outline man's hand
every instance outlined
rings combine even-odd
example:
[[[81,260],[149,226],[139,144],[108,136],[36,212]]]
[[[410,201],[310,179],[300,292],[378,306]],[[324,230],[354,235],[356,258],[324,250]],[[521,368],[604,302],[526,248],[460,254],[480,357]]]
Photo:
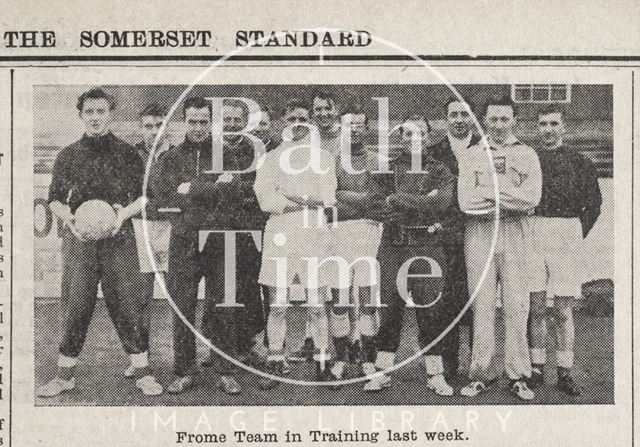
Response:
[[[114,225],[114,226],[111,232],[111,236],[115,236],[120,230],[125,220],[124,215],[123,217],[124,211],[123,213],[124,208],[119,204],[114,204],[113,207],[116,212],[116,219]]]
[[[185,195],[189,193],[191,184],[190,182],[186,182],[181,184],[180,184],[178,188],[177,189],[177,193]]]
[[[294,194],[286,193],[282,194],[289,200],[295,203],[306,207],[310,207],[315,208],[322,207],[325,205],[322,201],[315,199],[311,199],[307,197],[302,197]]]
[[[62,217],[61,218],[63,225],[67,227],[71,232],[75,238],[82,242],[86,242],[86,240],[78,230],[75,225],[75,216],[70,212]]]
[[[232,181],[234,177],[233,178],[233,174],[226,172],[223,173],[223,174],[218,177],[215,183],[228,183]]]

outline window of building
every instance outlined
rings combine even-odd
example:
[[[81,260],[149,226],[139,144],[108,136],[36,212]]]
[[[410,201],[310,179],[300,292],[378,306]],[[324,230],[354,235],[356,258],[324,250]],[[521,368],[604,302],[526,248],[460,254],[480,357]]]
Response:
[[[511,90],[511,95],[514,102],[519,103],[569,103],[571,99],[571,86],[567,84],[513,84]]]

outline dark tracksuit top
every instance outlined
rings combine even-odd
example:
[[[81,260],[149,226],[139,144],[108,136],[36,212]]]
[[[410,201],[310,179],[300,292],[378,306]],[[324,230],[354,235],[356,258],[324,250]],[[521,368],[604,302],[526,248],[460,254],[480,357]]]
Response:
[[[382,302],[389,307],[382,307],[382,319],[377,338],[378,351],[396,352],[399,346],[405,302],[398,292],[396,280],[400,267],[411,258],[421,256],[434,259],[442,270],[442,277],[409,279],[408,286],[415,304],[422,305],[437,303],[427,308],[416,308],[416,315],[419,331],[418,338],[422,347],[429,345],[450,322],[444,316],[447,304],[440,294],[446,281],[447,269],[446,253],[443,249],[443,242],[448,236],[453,207],[454,178],[447,167],[427,154],[423,155],[422,173],[411,173],[411,156],[403,153],[391,163],[392,174],[379,174],[373,175],[382,190],[381,201],[371,207],[374,216],[379,209],[385,209],[384,197],[392,196],[398,202],[393,208],[400,214],[394,220],[385,222],[382,240],[378,255],[381,268],[381,286]],[[412,263],[409,273],[433,273],[431,266],[423,260],[417,260]],[[430,350],[431,355],[442,355],[443,344],[439,343]]]
[[[582,226],[583,237],[586,237],[599,217],[602,200],[596,169],[592,162],[577,151],[563,146],[553,149],[542,148],[537,150],[542,172],[542,194],[540,203],[535,210],[535,215],[543,217],[578,218]]]
[[[467,302],[469,298],[464,250],[464,215],[459,209],[457,198],[457,181],[454,185],[454,201],[456,209],[450,238],[445,241],[445,249],[448,257],[450,278],[445,285],[444,293],[450,306],[449,310],[452,317],[457,316]],[[448,134],[438,143],[427,148],[433,158],[444,163],[456,178],[459,171],[457,158],[452,149]],[[445,338],[444,342],[449,344],[448,355],[444,360],[448,375],[452,376],[457,373],[458,367],[459,333],[457,325]],[[478,143],[480,139],[477,135],[473,134],[469,143],[469,147]],[[467,312],[461,321],[462,324],[470,325],[470,312]]]
[[[175,147],[171,146],[165,151],[159,154],[156,152],[154,155],[155,159],[151,164],[148,174],[147,188],[144,192],[147,199],[146,212],[146,216],[148,220],[165,220],[168,218],[167,214],[158,212],[162,200],[159,193],[159,185],[161,181],[164,159],[169,152]],[[146,147],[146,144],[142,141],[134,146],[138,153],[143,163],[143,175],[146,174],[148,159],[150,154]]]
[[[212,142],[210,138],[203,142],[195,143],[188,140],[168,152],[163,160],[163,173],[159,184],[160,206],[180,208],[181,213],[171,213],[172,229],[169,256],[168,286],[170,294],[185,317],[191,322],[195,321],[198,282],[205,276],[205,311],[202,325],[203,333],[217,347],[230,355],[246,350],[254,333],[264,326],[257,279],[260,264],[260,255],[251,236],[247,234],[236,234],[236,300],[245,307],[215,307],[224,301],[224,234],[209,234],[201,252],[199,248],[199,232],[209,230],[262,230],[264,218],[253,192],[254,171],[243,174],[234,174],[230,183],[215,183],[221,174],[206,174],[212,167]],[[174,353],[175,373],[180,376],[193,374],[195,370],[195,337],[176,315],[174,319]],[[244,138],[234,145],[225,144],[223,156],[224,171],[247,169],[253,160],[253,147],[250,141]],[[176,193],[179,185],[190,181],[190,192],[185,195]],[[221,361],[223,372],[230,372],[231,366]]]
[[[106,306],[125,351],[131,354],[148,350],[148,300],[143,292],[144,280],[140,273],[134,234],[130,221],[126,222],[116,236],[97,241],[81,242],[66,230],[63,239],[62,301],[65,305],[63,335],[59,353],[69,357],[77,357],[81,352],[96,301],[98,284],[101,283]],[[109,133],[97,138],[84,136],[77,142],[65,148],[58,155],[54,164],[48,202],[58,201],[69,206],[73,214],[83,202],[90,200],[102,200],[112,205],[117,204],[127,206],[142,194],[142,161],[133,147]]]
[[[362,219],[367,219],[367,211],[371,203],[376,201],[383,193],[377,182],[373,181],[373,176],[372,171],[377,169],[377,160],[374,154],[370,153],[366,149],[362,148],[354,153],[350,153],[350,162],[354,170],[359,171],[365,171],[356,174],[347,172],[342,166],[340,157],[336,157],[336,177],[337,175],[336,205],[339,221]],[[350,199],[343,194],[348,192],[363,193],[367,194],[365,199],[355,201]]]

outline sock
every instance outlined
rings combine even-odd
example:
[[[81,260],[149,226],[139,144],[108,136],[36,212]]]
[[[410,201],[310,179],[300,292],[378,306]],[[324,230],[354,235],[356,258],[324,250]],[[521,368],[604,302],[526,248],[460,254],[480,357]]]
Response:
[[[339,361],[336,361],[331,369],[331,373],[338,378],[341,378],[343,374],[345,365],[344,361],[337,360]]]
[[[370,314],[362,314],[359,319],[358,324],[360,333],[363,338],[365,336],[372,337],[375,335],[375,319],[374,315]]]
[[[377,369],[384,370],[390,368],[394,365],[395,359],[395,352],[388,352],[380,351],[377,353],[375,365]]]
[[[77,357],[68,357],[60,354],[58,360],[58,377],[64,380],[69,381],[74,377],[75,373],[75,368],[77,364]]]
[[[542,348],[530,348],[530,356],[532,365],[539,364],[545,364],[546,362],[546,349]]]
[[[543,374],[544,372],[544,364],[538,363],[532,363],[532,372]]]
[[[570,370],[573,366],[574,359],[574,355],[573,351],[557,351],[556,354],[558,368],[562,367],[563,369]]]
[[[426,372],[428,376],[432,376],[439,375],[444,373],[444,368],[443,364],[442,357],[438,355],[425,355],[424,358],[425,362]]]

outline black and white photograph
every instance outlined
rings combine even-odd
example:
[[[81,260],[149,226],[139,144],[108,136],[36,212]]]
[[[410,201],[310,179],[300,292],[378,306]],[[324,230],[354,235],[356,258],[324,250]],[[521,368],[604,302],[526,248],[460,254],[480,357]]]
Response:
[[[519,75],[514,83],[399,84],[291,83],[181,85],[139,84],[40,84],[32,87],[34,245],[33,372],[35,406],[176,407],[587,405],[615,405],[614,331],[614,277],[616,220],[614,213],[614,84],[540,82],[540,75],[527,85]]]

